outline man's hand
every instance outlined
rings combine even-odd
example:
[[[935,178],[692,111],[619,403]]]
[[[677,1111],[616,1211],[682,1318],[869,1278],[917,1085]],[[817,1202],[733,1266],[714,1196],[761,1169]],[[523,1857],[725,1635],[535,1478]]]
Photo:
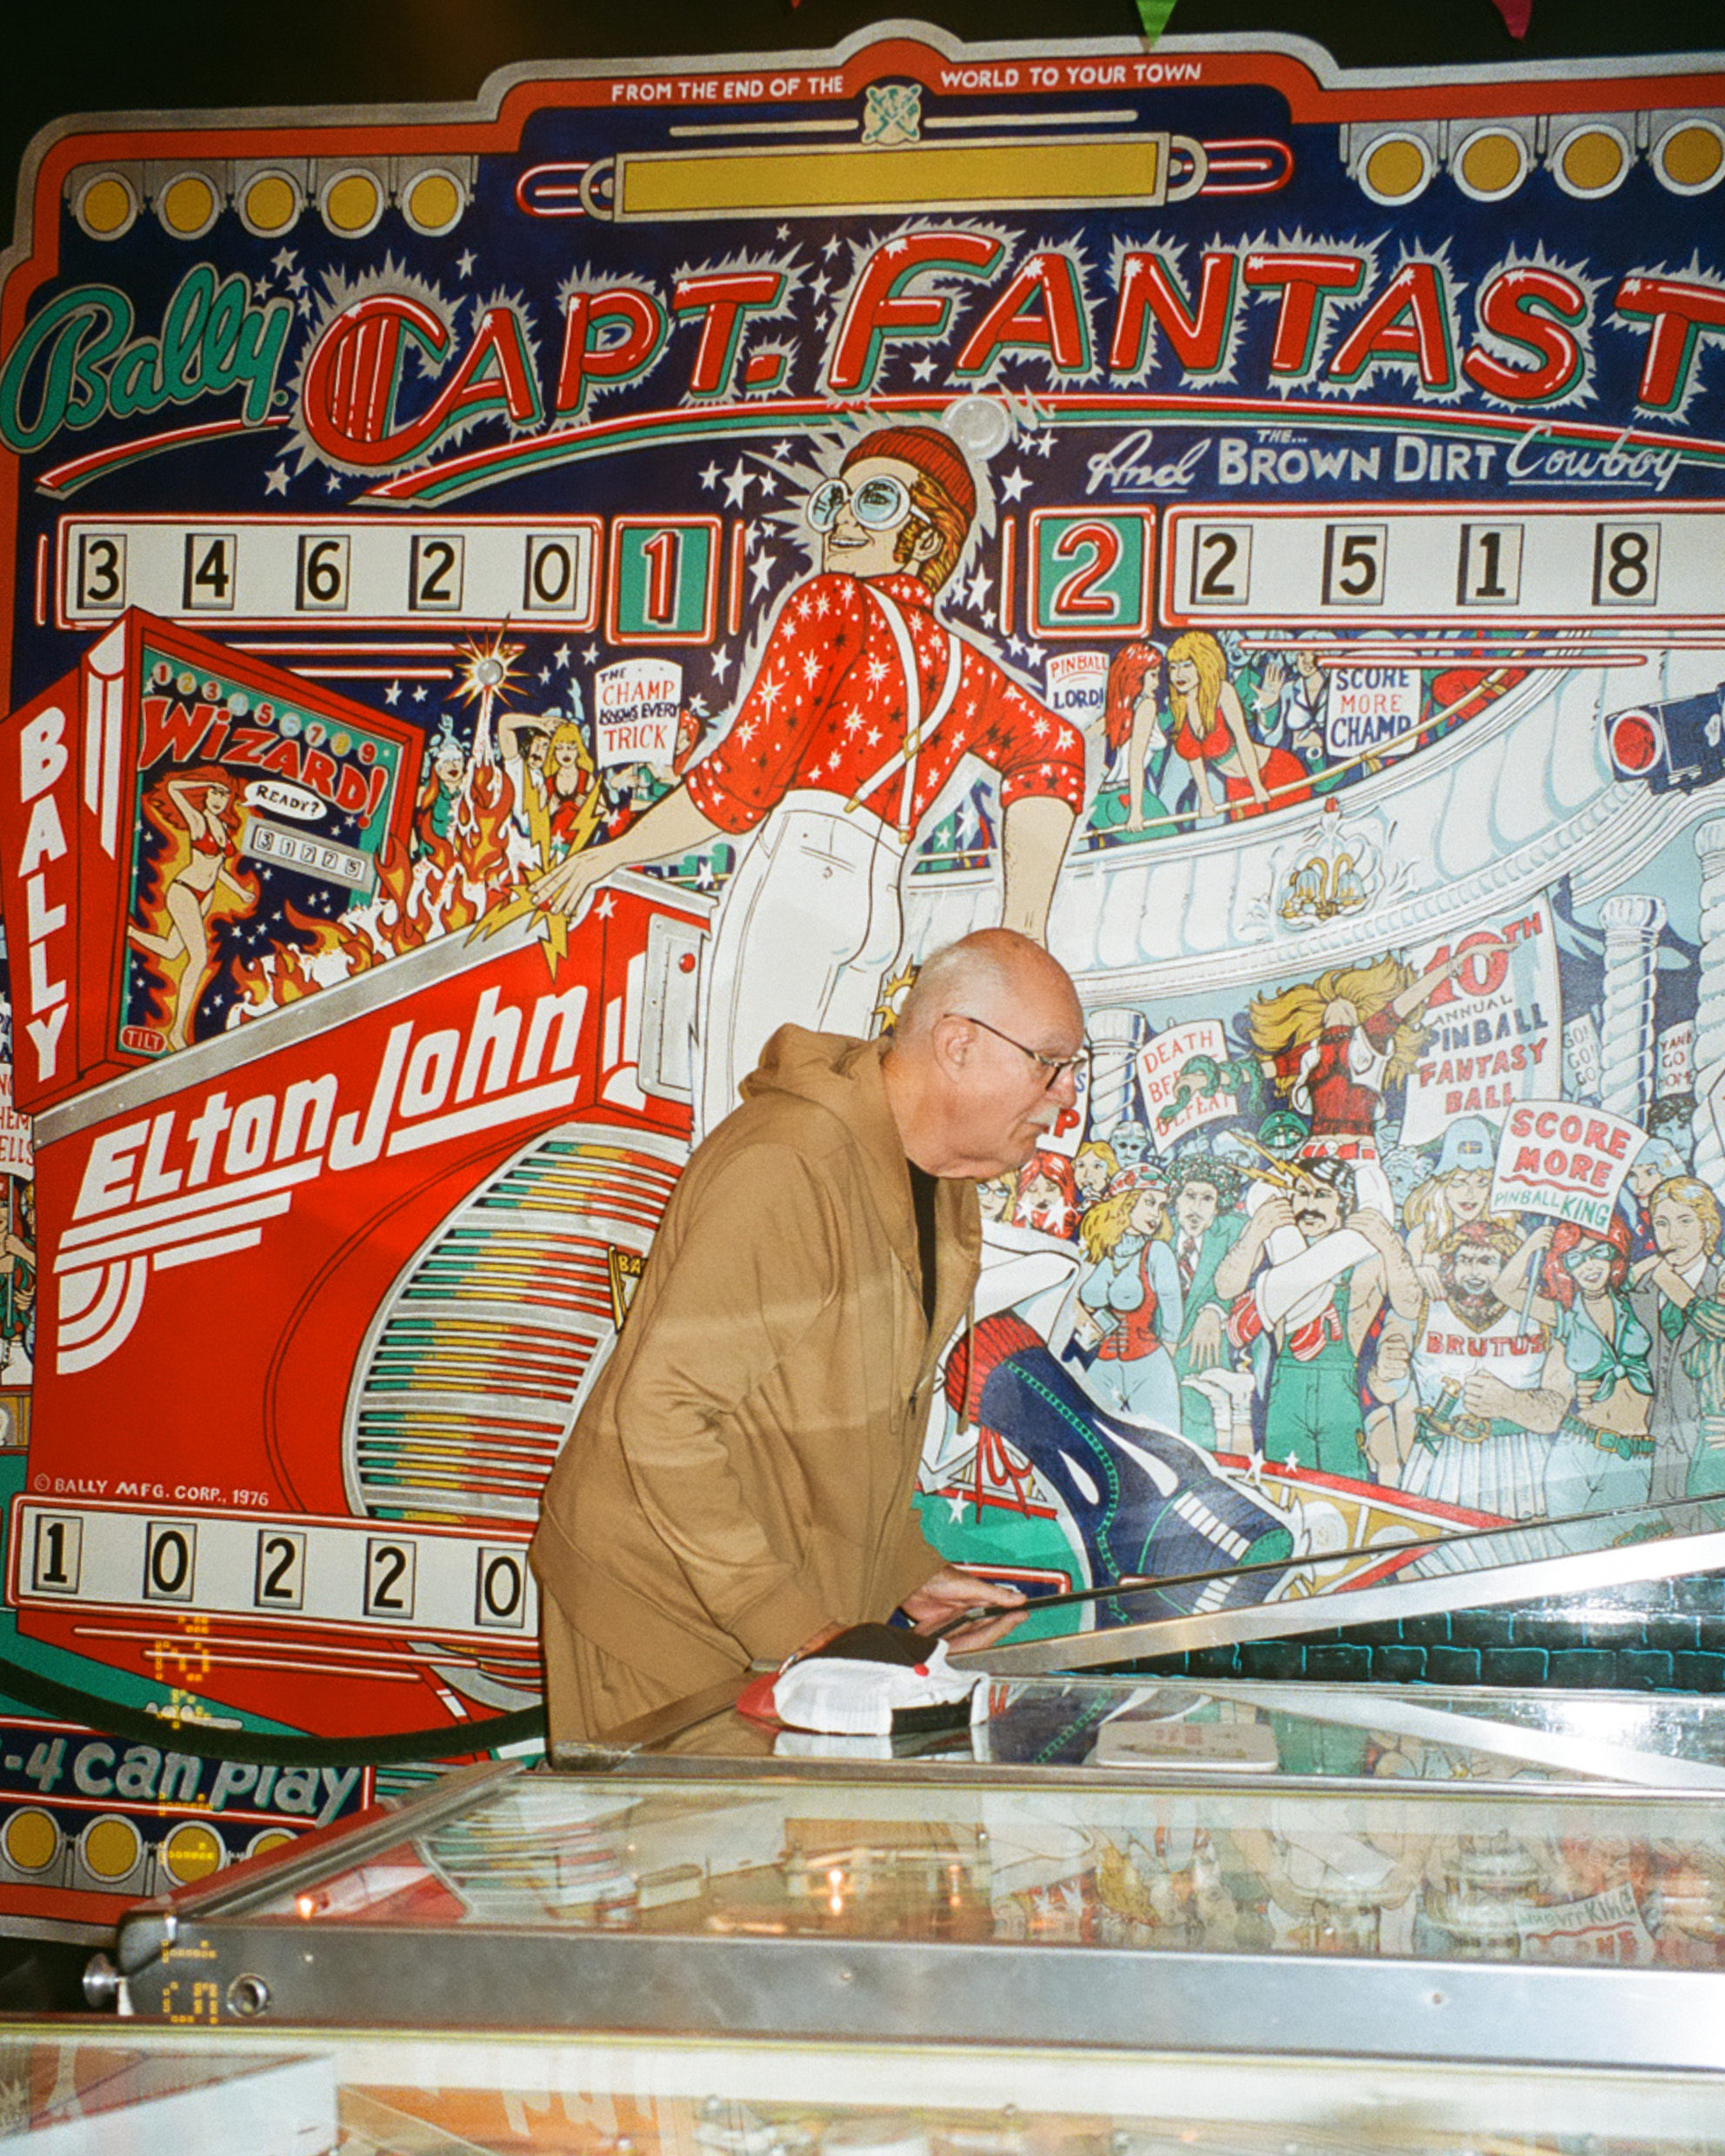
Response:
[[[1295,1226],[1295,1213],[1292,1199],[1280,1191],[1266,1200],[1249,1215],[1246,1234],[1256,1232],[1257,1241],[1262,1246],[1276,1230]]]
[[[1656,1252],[1650,1256],[1639,1261],[1631,1269],[1630,1279],[1635,1285],[1641,1285],[1649,1281],[1671,1302],[1681,1309],[1687,1309],[1695,1298],[1695,1290],[1663,1253]]]
[[[1223,1313],[1218,1303],[1204,1304],[1194,1319],[1188,1341],[1189,1367],[1194,1372],[1202,1372],[1220,1367],[1222,1363]]]
[[[578,914],[590,889],[608,871],[609,864],[601,848],[569,855],[550,869],[537,875],[529,883],[529,894],[537,907],[561,913],[572,919]]]
[[[1016,1588],[976,1577],[951,1565],[943,1566],[900,1605],[919,1633],[929,1634],[970,1608],[987,1607],[1012,1612],[1009,1616],[982,1620],[946,1636],[948,1646],[956,1652],[976,1651],[993,1644],[1010,1632],[1025,1614],[1025,1598]]]
[[[1518,1421],[1525,1396],[1487,1370],[1475,1369],[1469,1372],[1462,1386],[1462,1402],[1466,1412],[1472,1415]]]
[[[1394,1317],[1387,1318],[1380,1335],[1375,1363],[1371,1380],[1371,1388],[1377,1400],[1387,1404],[1398,1400],[1405,1394],[1411,1374],[1412,1339],[1408,1328]]]

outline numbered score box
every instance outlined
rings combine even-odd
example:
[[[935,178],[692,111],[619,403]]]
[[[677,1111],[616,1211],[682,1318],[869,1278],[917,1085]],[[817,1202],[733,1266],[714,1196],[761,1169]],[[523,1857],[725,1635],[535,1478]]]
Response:
[[[1029,634],[1040,641],[1144,635],[1150,628],[1156,514],[1152,508],[1102,510],[1094,506],[1036,509],[1029,517]]]
[[[80,1606],[137,1612],[187,1610],[307,1627],[392,1627],[414,1633],[462,1638],[537,1637],[536,1587],[528,1565],[526,1540],[352,1520],[202,1512],[184,1507],[80,1505],[20,1496],[14,1503],[7,1597],[14,1608]]]
[[[1167,512],[1159,599],[1162,620],[1175,627],[1229,622],[1429,627],[1448,622],[1493,627],[1655,622],[1665,627],[1715,627],[1725,621],[1725,510],[1706,505],[1615,503],[1544,507],[1519,503],[1435,507],[1274,508],[1237,513],[1181,506]]]
[[[624,515],[611,520],[605,635],[610,643],[699,644],[711,642],[716,626],[722,529],[719,518],[707,516],[657,518]]]
[[[575,631],[593,629],[598,619],[601,524],[597,518],[471,518],[432,523],[399,516],[187,518],[152,515],[114,519],[62,518],[58,530],[56,589],[58,626],[71,629],[104,623],[129,607],[204,626],[288,625],[319,622],[363,628],[490,623],[506,619]]]

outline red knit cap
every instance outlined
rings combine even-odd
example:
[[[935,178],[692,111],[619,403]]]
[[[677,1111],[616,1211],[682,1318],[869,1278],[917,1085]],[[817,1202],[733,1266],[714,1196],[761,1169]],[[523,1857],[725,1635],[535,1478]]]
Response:
[[[841,469],[846,470],[863,458],[889,457],[908,464],[934,482],[962,514],[967,525],[973,520],[976,507],[976,485],[962,454],[949,436],[933,428],[902,426],[885,428],[862,436],[847,453]]]

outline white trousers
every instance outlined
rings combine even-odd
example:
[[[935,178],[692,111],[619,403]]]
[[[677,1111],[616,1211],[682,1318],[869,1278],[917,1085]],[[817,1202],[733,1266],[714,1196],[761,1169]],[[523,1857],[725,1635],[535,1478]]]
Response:
[[[899,880],[906,849],[897,835],[865,808],[846,812],[841,797],[812,790],[788,794],[753,835],[722,897],[707,955],[696,1042],[699,1067],[695,1135],[697,1141],[737,1105],[739,1082],[756,1065],[769,1037],[783,1023],[865,1036],[870,1033],[882,981],[899,951],[903,928]]]

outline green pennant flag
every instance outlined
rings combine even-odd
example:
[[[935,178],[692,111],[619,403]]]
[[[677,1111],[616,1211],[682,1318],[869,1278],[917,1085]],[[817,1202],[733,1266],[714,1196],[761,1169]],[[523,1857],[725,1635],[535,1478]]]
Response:
[[[1154,45],[1165,29],[1175,7],[1176,0],[1136,0],[1136,7],[1143,37],[1148,45]]]

